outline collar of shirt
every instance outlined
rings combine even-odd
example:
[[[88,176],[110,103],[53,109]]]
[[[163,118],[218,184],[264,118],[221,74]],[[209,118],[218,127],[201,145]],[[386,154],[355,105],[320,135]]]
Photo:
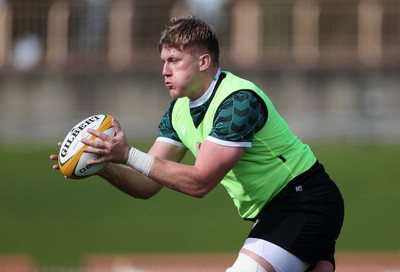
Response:
[[[200,106],[206,102],[210,97],[212,94],[221,72],[220,67],[214,77],[212,82],[206,92],[199,98],[190,102],[190,108],[194,108]]]

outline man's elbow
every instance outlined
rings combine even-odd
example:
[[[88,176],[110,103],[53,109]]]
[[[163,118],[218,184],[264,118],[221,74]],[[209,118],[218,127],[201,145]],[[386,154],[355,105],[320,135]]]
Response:
[[[207,185],[209,186],[198,186],[191,194],[192,196],[200,199],[205,197],[208,193],[212,191],[215,186],[211,186]]]
[[[158,188],[147,189],[149,190],[134,191],[130,191],[126,192],[132,197],[138,199],[147,200],[151,198],[157,194],[163,188],[161,187],[156,187]]]

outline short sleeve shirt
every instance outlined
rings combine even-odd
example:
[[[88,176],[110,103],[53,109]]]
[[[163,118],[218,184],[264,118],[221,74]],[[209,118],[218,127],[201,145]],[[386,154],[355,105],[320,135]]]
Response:
[[[261,98],[255,93],[249,90],[238,90],[225,99],[218,108],[212,128],[210,132],[209,136],[220,140],[228,145],[235,142],[235,146],[251,146],[252,139],[253,135],[263,127],[267,120],[268,112],[265,104]],[[179,146],[183,146],[178,135],[173,128],[171,120],[172,112],[175,102],[174,100],[168,109],[161,119],[158,132],[158,138],[167,138],[170,142]],[[194,124],[197,126],[201,123],[212,97],[204,103],[190,109]]]

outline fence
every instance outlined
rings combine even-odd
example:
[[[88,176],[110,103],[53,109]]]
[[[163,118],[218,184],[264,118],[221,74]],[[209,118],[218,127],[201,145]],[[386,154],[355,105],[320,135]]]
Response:
[[[287,67],[293,67],[317,69],[326,68],[397,68],[400,63],[400,1],[394,0],[216,0],[211,3],[204,1],[196,6],[196,1],[174,0],[101,0],[97,1],[59,0],[0,0],[0,72],[21,71],[92,71],[101,69],[110,71],[153,70],[159,69],[157,46],[160,32],[171,16],[186,14],[193,12],[213,24],[219,33],[223,48],[221,57],[225,63],[246,69],[279,69]],[[213,10],[204,9],[212,4]]]

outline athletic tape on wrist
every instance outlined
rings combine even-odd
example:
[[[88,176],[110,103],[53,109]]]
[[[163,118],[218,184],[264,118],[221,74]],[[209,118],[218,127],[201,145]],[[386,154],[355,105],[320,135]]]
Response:
[[[154,161],[154,157],[137,149],[133,147],[132,146],[129,152],[129,157],[127,162],[126,165],[129,166],[147,176],[148,176],[149,173]]]

